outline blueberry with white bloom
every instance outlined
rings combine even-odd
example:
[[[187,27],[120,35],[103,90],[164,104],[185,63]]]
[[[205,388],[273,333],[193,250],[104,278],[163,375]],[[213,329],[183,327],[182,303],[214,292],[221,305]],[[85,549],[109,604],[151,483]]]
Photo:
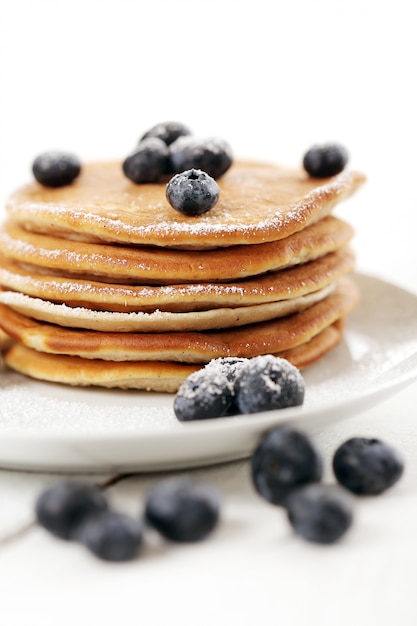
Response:
[[[303,404],[305,391],[304,379],[298,369],[287,360],[271,355],[262,355],[250,359],[240,371],[235,387],[236,405],[241,413],[252,413],[297,406]]]
[[[167,173],[169,165],[168,154],[168,149],[165,143],[160,139],[156,137],[149,137],[141,142],[137,147],[134,152],[127,156],[122,165],[123,172],[128,179],[137,184],[154,183],[158,182],[165,173]]]
[[[190,129],[182,123],[173,121],[158,123],[142,135],[140,142],[150,137],[156,137],[164,142],[168,146],[170,145],[180,137],[191,135]]]
[[[192,136],[186,136],[178,139],[170,145],[170,156],[171,168],[174,173],[179,173],[185,170],[194,169],[201,169],[215,179],[223,175],[232,165],[233,159],[231,148],[227,142],[219,138],[214,138],[202,139]]]
[[[177,174],[171,178],[166,188],[166,196],[168,201],[174,209],[184,214],[191,216],[198,216],[212,209],[218,201],[220,190],[215,180],[204,171],[196,169],[191,169]]]
[[[195,420],[201,420],[222,417],[228,414],[233,404],[233,386],[228,380],[226,376],[223,372],[205,367],[193,373],[183,382],[178,391],[174,400],[174,411],[178,420],[183,422]]]

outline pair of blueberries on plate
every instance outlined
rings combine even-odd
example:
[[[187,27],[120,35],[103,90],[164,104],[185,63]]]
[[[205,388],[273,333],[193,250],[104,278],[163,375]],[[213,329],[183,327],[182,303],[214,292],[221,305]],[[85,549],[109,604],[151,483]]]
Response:
[[[285,359],[269,355],[262,355],[250,359],[230,357],[214,359],[203,368],[190,375],[180,387],[174,401],[174,413],[180,421],[208,419],[240,414],[254,413],[302,405],[304,399],[305,387],[303,378],[298,369]]]

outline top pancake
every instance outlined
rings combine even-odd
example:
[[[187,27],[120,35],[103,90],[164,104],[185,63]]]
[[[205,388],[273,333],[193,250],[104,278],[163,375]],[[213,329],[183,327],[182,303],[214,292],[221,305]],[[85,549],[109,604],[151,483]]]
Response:
[[[323,179],[312,178],[301,169],[286,168],[273,164],[241,161],[235,163],[218,181],[221,196],[215,207],[206,214],[196,217],[183,215],[172,208],[165,197],[166,184],[134,184],[124,176],[120,162],[102,162],[86,164],[74,184],[56,189],[46,188],[35,182],[20,189],[11,196],[6,206],[9,216],[28,230],[89,242],[105,242],[192,249],[212,248],[275,241],[285,238],[330,213],[335,205],[355,191],[366,179],[361,173],[346,170],[334,177]]]

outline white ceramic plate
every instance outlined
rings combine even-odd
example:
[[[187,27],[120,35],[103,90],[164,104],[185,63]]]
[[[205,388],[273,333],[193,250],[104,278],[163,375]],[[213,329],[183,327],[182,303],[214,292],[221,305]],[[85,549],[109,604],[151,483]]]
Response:
[[[262,433],[269,428],[284,422],[290,422],[315,433],[328,424],[354,415],[378,403],[417,377],[417,296],[396,286],[370,276],[356,275],[362,294],[361,305],[349,316],[344,341],[320,362],[305,370],[306,396],[304,406],[250,415],[180,424],[173,415],[173,395],[136,392],[74,388],[33,381],[13,373],[2,373],[0,380],[0,467],[62,471],[140,471],[184,468],[242,458],[250,454]]]

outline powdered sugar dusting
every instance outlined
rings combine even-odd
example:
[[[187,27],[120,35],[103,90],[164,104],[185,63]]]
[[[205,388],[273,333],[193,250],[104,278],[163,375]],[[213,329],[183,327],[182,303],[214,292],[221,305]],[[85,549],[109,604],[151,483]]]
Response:
[[[97,266],[110,264],[115,267],[128,265],[128,260],[121,255],[115,255],[110,258],[107,254],[101,254],[97,252],[81,252],[68,249],[52,248],[47,248],[40,245],[36,246],[23,239],[15,239],[0,231],[0,244],[2,249],[7,251],[10,256],[20,259],[31,258],[38,259],[39,264],[53,267],[58,266],[63,263],[68,264],[74,268],[87,268]],[[141,262],[143,263],[136,263],[136,269],[146,271],[150,269],[150,264]]]
[[[65,304],[59,304],[13,291],[0,291],[0,302],[7,305],[25,315],[45,321],[72,327],[121,332],[132,330],[154,331],[179,330],[203,330],[236,326],[259,321],[264,321],[298,311],[326,297],[334,288],[333,284],[304,296],[249,306],[211,309],[198,311],[175,312],[163,311],[157,308],[151,312],[140,311],[122,312],[95,310],[82,307],[72,307]]]
[[[284,237],[302,228],[313,220],[328,213],[337,202],[354,191],[364,179],[361,174],[345,172],[322,183],[304,176],[302,172],[268,164],[236,162],[219,182],[220,198],[215,208],[198,218],[178,217],[165,199],[165,185],[126,187],[126,182],[120,174],[120,164],[107,165],[108,180],[103,173],[103,164],[90,164],[90,176],[80,178],[79,186],[75,185],[68,196],[30,189],[17,192],[9,201],[7,208],[10,216],[28,228],[41,232],[64,233],[69,238],[87,241],[98,240],[173,247],[206,247],[235,245],[239,243],[258,243]]]
[[[88,389],[76,389],[48,383],[34,382],[14,373],[6,371],[2,373],[0,380],[1,410],[0,429],[3,433],[24,432],[28,435],[32,432],[39,434],[43,432],[50,434],[58,433],[62,435],[82,433],[86,436],[90,433],[104,432],[110,434],[148,431],[150,429],[160,431],[175,428],[176,424],[172,409],[172,397],[168,394],[159,395],[146,392],[135,393]]]
[[[182,396],[188,400],[192,401],[201,395],[201,387],[204,386],[204,391],[209,395],[218,395],[224,389],[228,389],[229,393],[233,393],[234,382],[242,368],[249,360],[245,358],[231,357],[218,358],[213,359],[202,368],[188,376],[178,391],[178,395]]]

